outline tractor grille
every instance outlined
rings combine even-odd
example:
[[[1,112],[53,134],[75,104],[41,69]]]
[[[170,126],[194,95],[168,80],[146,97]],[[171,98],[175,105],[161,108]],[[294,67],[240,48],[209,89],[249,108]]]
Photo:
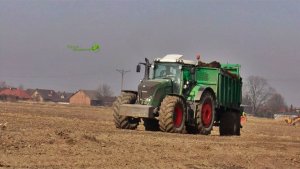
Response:
[[[139,95],[140,99],[146,99],[153,95],[159,84],[159,82],[155,82],[147,81],[146,82],[142,82],[138,87]]]

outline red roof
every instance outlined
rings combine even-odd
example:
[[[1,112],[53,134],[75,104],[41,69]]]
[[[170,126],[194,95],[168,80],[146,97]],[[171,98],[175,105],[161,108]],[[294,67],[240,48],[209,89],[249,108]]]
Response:
[[[29,99],[31,98],[24,90],[12,88],[7,88],[9,89],[5,89],[1,91],[0,92],[0,96],[13,96],[17,97],[21,99]]]

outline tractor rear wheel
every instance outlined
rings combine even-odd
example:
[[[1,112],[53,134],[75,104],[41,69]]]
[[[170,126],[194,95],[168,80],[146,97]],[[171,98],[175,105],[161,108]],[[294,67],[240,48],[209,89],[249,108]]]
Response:
[[[221,136],[239,135],[240,135],[240,113],[232,111],[231,111],[221,114],[221,116],[219,130]]]
[[[213,95],[209,92],[206,92],[202,94],[199,104],[197,108],[197,128],[199,133],[205,135],[206,135],[210,134],[213,127],[214,120],[215,116],[215,104]]]
[[[144,126],[146,131],[158,131],[160,130],[159,125],[159,121],[157,119],[153,119],[145,118],[143,120],[144,122]]]
[[[184,101],[179,97],[175,96],[166,96],[163,100],[161,104],[160,110],[159,121],[159,126],[161,130],[162,131],[174,133],[181,133],[185,132],[185,128],[186,110]]]
[[[139,119],[138,118],[134,118],[132,117],[119,115],[120,105],[123,104],[134,104],[137,98],[136,94],[132,93],[125,93],[125,92],[121,94],[114,103],[113,106],[113,113],[114,121],[116,128],[127,129],[136,129],[139,123]]]

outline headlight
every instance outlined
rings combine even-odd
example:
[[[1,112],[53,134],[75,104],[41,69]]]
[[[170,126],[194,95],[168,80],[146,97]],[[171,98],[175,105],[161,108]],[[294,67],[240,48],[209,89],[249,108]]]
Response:
[[[152,98],[152,96],[149,97],[145,100],[147,104],[151,102]]]

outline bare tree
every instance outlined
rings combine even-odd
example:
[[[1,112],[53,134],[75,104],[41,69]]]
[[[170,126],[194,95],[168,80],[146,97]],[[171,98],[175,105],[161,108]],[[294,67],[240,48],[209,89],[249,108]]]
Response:
[[[246,92],[245,90],[246,95],[249,100],[250,105],[252,114],[257,115],[258,115],[259,111],[261,111],[262,106],[265,105],[268,100],[272,95],[275,91],[268,83],[267,80],[261,77],[257,76],[251,76],[247,79],[246,84]]]
[[[112,91],[110,86],[106,84],[103,84],[99,85],[99,86],[97,90],[97,95],[99,99],[101,99],[107,97],[112,97],[113,95],[113,91]]]
[[[244,106],[244,111],[247,112],[252,112],[252,110],[250,96],[245,92],[246,93],[243,93],[242,102],[243,108]],[[245,91],[245,89],[242,90]]]
[[[24,86],[25,85],[21,84],[17,87],[20,89],[24,90]]]
[[[272,116],[276,113],[283,112],[286,110],[287,104],[286,104],[284,99],[282,95],[278,93],[274,93],[268,100],[264,106],[264,108],[267,113],[268,114],[264,117],[274,117]]]
[[[294,110],[293,105],[291,103],[289,110],[291,112],[295,111]]]
[[[5,81],[0,81],[0,88],[5,88],[9,87]]]

